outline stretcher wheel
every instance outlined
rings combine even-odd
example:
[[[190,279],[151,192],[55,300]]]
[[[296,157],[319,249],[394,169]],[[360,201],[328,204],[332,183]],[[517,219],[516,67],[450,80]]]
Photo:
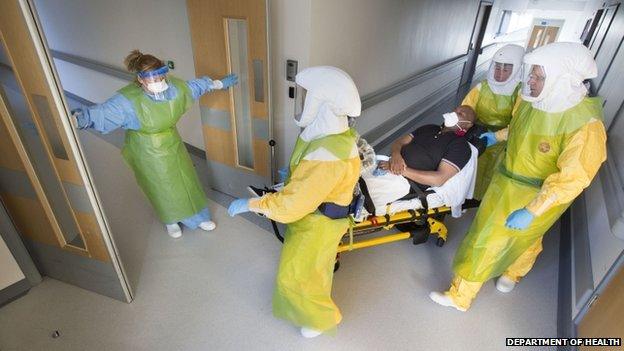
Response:
[[[429,227],[423,227],[410,232],[412,236],[413,244],[415,245],[422,244],[428,241],[431,232]]]
[[[444,246],[445,242],[446,241],[442,238],[437,238],[436,242],[436,246],[440,247]]]
[[[341,261],[337,260],[336,259],[333,271],[334,272],[338,271],[340,267],[340,262]]]
[[[401,231],[406,232],[413,232],[429,227],[425,224],[418,224],[411,222],[410,223],[406,223],[396,224],[395,227],[396,228]]]

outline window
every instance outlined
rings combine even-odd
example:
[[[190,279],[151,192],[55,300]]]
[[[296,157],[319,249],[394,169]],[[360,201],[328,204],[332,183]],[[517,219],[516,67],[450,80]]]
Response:
[[[503,10],[503,11],[499,25],[496,35],[506,34],[508,28],[512,13],[510,10]]]
[[[509,10],[503,10],[501,18],[496,35],[499,36],[508,34],[525,28],[530,28],[533,18],[531,14],[520,13]]]
[[[248,27],[246,19],[238,19],[226,18],[226,31],[229,55],[228,60],[231,72],[238,72],[239,76],[239,83],[232,88],[233,107],[237,154],[238,165],[250,169],[254,169],[253,136],[253,124],[251,103],[249,93],[251,88],[248,79],[249,66],[248,47]],[[256,88],[256,99],[258,99],[258,91]],[[257,63],[253,68],[257,71]]]

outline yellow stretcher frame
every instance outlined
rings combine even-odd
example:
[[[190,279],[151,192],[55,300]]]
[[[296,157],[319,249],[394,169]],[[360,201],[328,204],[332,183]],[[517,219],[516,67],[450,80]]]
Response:
[[[435,234],[438,238],[437,245],[442,246],[446,241],[448,233],[448,229],[442,220],[446,214],[451,212],[451,207],[439,207],[434,209],[422,210],[409,210],[400,212],[392,215],[380,216],[373,216],[360,223],[355,223],[344,236],[338,248],[338,253],[390,243],[402,240],[410,239],[415,235],[414,231],[407,232],[405,231],[372,238],[354,241],[354,238],[381,231],[382,230],[392,230],[396,225],[413,223],[422,225],[429,232],[425,234]]]
[[[413,238],[414,238],[414,244],[424,243],[432,233],[437,236],[437,246],[442,247],[447,240],[448,230],[443,220],[446,215],[451,213],[451,208],[446,206],[428,209],[413,209],[400,212],[392,215],[378,216],[371,216],[359,223],[352,222],[353,224],[344,235],[338,247],[338,255],[343,252],[366,248]],[[410,223],[420,225],[412,231],[404,231],[355,241],[354,239],[363,236],[385,230],[392,230],[395,226]],[[462,210],[479,207],[480,201],[473,199],[467,199],[462,206]],[[283,237],[280,233],[275,221],[271,220],[275,236],[281,242],[285,241]],[[424,239],[421,237],[415,237],[416,234],[424,234]],[[337,256],[337,265],[339,264]]]

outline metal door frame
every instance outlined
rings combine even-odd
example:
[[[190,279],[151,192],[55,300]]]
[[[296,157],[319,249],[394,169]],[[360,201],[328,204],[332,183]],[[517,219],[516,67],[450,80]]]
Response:
[[[462,86],[469,86],[472,82],[473,77],[476,67],[478,57],[482,52],[482,44],[487,28],[490,19],[491,11],[493,7],[493,2],[488,0],[483,0],[479,2],[479,6],[474,23],[467,53],[468,56],[460,80],[460,90]],[[484,11],[481,23],[479,23],[479,18],[481,14],[481,11]],[[475,32],[480,24],[479,32]]]

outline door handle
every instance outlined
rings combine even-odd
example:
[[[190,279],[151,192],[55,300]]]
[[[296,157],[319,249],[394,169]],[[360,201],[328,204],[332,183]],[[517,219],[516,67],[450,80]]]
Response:
[[[263,61],[259,59],[254,59],[252,63],[253,67],[254,81],[254,100],[257,102],[264,103],[264,78]]]

